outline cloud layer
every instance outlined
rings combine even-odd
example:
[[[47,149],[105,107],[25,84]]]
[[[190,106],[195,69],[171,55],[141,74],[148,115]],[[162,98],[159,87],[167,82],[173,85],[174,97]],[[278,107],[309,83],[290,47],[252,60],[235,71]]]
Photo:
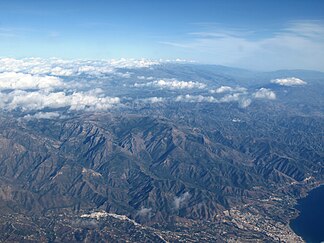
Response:
[[[91,60],[65,60],[54,58],[47,59],[35,58],[16,59],[10,58],[0,58],[0,72],[15,72],[28,73],[34,75],[43,75],[64,76],[66,77],[71,76],[75,76],[83,74],[95,76],[100,76],[106,74],[120,74],[117,69],[126,68],[147,68],[156,65],[160,63],[160,61],[156,61],[144,59],[138,59],[140,60],[133,59]]]
[[[146,72],[150,70],[154,70],[153,66],[160,62],[141,60],[119,60],[101,61],[46,59],[35,58],[23,59],[0,58],[0,83],[0,109],[7,111],[22,111],[25,118],[34,119],[56,119],[61,111],[104,111],[122,105],[126,106],[135,104],[136,106],[161,103],[168,104],[172,102],[209,103],[237,103],[239,107],[246,108],[256,99],[265,99],[272,100],[276,99],[276,94],[270,89],[262,88],[253,92],[244,87],[237,86],[233,87],[224,85],[211,89],[206,83],[195,81],[185,81],[174,78],[157,79],[153,77],[156,72]],[[274,79],[270,82],[282,85],[300,85],[307,83],[297,78]],[[121,95],[112,95],[115,90],[126,92]],[[134,85],[134,79],[137,81]]]
[[[295,69],[306,69],[324,71],[324,64],[323,60],[324,52],[324,23],[319,21],[292,21],[281,27],[282,28],[274,32],[268,31],[264,33],[253,30],[235,29],[229,29],[216,24],[205,24],[198,25],[197,31],[188,33],[177,40],[166,40],[159,42],[169,47],[176,53],[180,52],[189,58],[195,57],[196,60],[206,63],[210,63],[262,70]]]
[[[8,111],[19,110],[25,112],[31,112],[35,114],[24,117],[29,118],[45,119],[56,118],[58,113],[41,112],[45,109],[60,109],[65,108],[71,111],[77,111],[84,110],[88,111],[107,110],[120,103],[120,98],[105,96],[102,89],[94,87],[85,91],[78,90],[82,85],[71,82],[65,82],[65,78],[60,76],[76,75],[81,72],[88,72],[91,74],[100,72],[104,70],[111,72],[111,65],[106,68],[102,66],[89,66],[85,65],[86,61],[83,61],[81,66],[79,61],[67,61],[56,59],[51,59],[47,60],[34,58],[19,60],[7,58],[2,58],[0,61],[3,65],[0,68],[0,109]],[[93,64],[96,61],[88,61]],[[64,66],[64,69],[60,66]]]

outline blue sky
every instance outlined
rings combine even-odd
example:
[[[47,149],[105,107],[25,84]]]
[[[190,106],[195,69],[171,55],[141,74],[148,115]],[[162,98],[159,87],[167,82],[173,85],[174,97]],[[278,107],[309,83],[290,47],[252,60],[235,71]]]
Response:
[[[212,63],[261,70],[288,69],[311,69],[324,71],[324,1],[318,0],[243,0],[239,1],[197,0],[114,0],[82,0],[0,0],[0,57],[49,57],[97,59],[124,58],[181,59],[193,60],[203,63]]]

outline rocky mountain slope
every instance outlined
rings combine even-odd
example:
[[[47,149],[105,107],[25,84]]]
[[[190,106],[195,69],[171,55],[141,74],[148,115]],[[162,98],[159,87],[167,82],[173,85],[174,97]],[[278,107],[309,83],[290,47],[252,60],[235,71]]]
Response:
[[[196,83],[182,83],[174,81],[149,83],[149,87],[143,86],[144,94],[141,102],[125,98],[124,104],[117,108],[103,111],[89,110],[84,111],[50,107],[35,115],[26,115],[26,108],[0,112],[0,231],[5,233],[1,235],[0,241],[32,242],[37,241],[59,242],[73,241],[98,242],[131,240],[140,242],[143,238],[148,242],[181,241],[216,241],[221,242],[258,240],[269,241],[301,241],[288,227],[289,220],[296,215],[293,205],[296,199],[323,182],[323,133],[324,123],[321,102],[323,97],[318,91],[322,84],[318,82],[311,83],[308,88],[296,87],[279,87],[272,83],[266,84],[253,83],[250,87],[255,93],[249,94],[242,88],[221,88],[227,90],[238,90],[239,95],[231,94],[222,98],[209,95],[222,90],[194,91],[187,95],[173,89],[159,91],[163,98],[151,97],[151,102],[143,101],[149,93],[159,92],[150,86],[157,84],[184,85],[196,85]],[[214,75],[210,66],[205,67],[205,74],[199,67],[185,66],[179,70],[175,66],[169,65],[155,68],[154,74],[191,76],[195,75],[207,79]],[[233,70],[225,69],[217,75],[232,85],[236,83],[237,72],[230,77],[226,75]],[[52,111],[59,112],[61,116],[36,118],[37,114],[57,114]],[[243,77],[247,79],[259,75],[245,71]],[[168,96],[173,93],[178,96],[173,100]],[[246,108],[244,101],[256,99],[248,102]]]

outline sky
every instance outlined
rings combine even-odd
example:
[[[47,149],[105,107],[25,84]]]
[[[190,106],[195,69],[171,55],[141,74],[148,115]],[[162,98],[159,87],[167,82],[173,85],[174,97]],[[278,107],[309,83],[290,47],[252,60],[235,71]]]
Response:
[[[217,64],[256,70],[307,69],[324,71],[324,0],[222,0],[100,0],[0,0],[0,57],[11,57],[15,58],[36,57],[48,58],[53,57],[69,59],[116,59],[120,58],[181,59],[203,63]]]

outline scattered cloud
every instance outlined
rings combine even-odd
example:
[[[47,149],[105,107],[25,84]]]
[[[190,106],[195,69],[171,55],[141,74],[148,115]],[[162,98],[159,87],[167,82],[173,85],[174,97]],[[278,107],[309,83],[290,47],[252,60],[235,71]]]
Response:
[[[120,77],[128,79],[132,77],[130,76],[133,75],[129,72],[122,73],[120,72],[116,72],[115,75]]]
[[[258,99],[264,99],[275,100],[276,98],[276,94],[272,90],[265,88],[261,88],[253,94],[254,97]]]
[[[174,201],[173,202],[175,209],[177,209],[181,208],[186,201],[190,198],[190,194],[189,192],[185,192],[185,193],[178,197],[174,197]]]
[[[24,116],[24,118],[29,119],[53,119],[61,117],[60,113],[56,112],[38,112],[33,115],[28,114]]]
[[[65,108],[71,110],[84,110],[88,111],[107,110],[120,103],[120,98],[105,96],[103,90],[95,86],[90,89],[87,86],[85,91],[81,91],[82,85],[77,85],[73,82],[66,82],[64,77],[56,77],[59,76],[71,76],[85,72],[93,74],[99,75],[105,72],[111,73],[114,68],[110,65],[106,66],[100,61],[68,61],[53,58],[48,60],[37,58],[21,59],[21,60],[9,58],[0,58],[0,108],[7,111],[19,110],[32,113],[29,117],[27,114],[26,118],[33,118],[44,119],[57,117],[57,113],[45,113],[41,111],[44,109],[58,109]],[[129,73],[124,74],[129,76]]]
[[[111,108],[115,105],[120,103],[120,99],[117,97],[98,97],[90,93],[84,92],[75,92],[71,94],[68,94],[64,92],[55,92],[37,91],[29,92],[22,90],[16,90],[9,93],[0,93],[0,108],[10,111],[14,110],[19,109],[23,111],[34,111],[41,110],[47,108],[59,109],[60,108],[67,108],[74,111],[81,110],[93,111],[98,110],[106,110]]]
[[[120,105],[122,100],[128,104],[132,101],[136,104],[171,102],[193,102],[223,103],[236,102],[242,108],[248,107],[254,99],[275,99],[275,93],[268,89],[263,88],[251,94],[245,87],[220,86],[207,92],[207,85],[201,82],[193,81],[183,81],[175,78],[169,79],[156,79],[151,76],[143,76],[136,68],[146,68],[161,62],[159,61],[124,59],[107,61],[103,60],[96,61],[92,60],[63,60],[54,58],[48,59],[34,58],[22,59],[0,58],[0,109],[7,111],[23,111],[26,119],[53,119],[59,116],[59,110],[80,111],[101,111],[110,109]],[[119,98],[120,91],[111,89],[118,81],[124,90],[130,87],[151,87],[172,90],[172,96],[168,96],[166,92],[164,97],[154,96],[156,91],[150,91],[153,95],[146,98],[135,98],[124,94],[124,99]],[[284,85],[299,85],[307,83],[297,78],[275,79],[270,82]],[[180,95],[183,90],[193,90],[195,94]],[[132,78],[139,81],[133,85],[128,85]]]
[[[249,98],[242,98],[242,99],[238,101],[239,105],[241,108],[245,108],[249,106],[252,102],[253,101]]]
[[[234,92],[246,92],[247,90],[246,88],[242,87],[235,87],[225,86],[221,86],[221,87],[214,89],[210,90],[211,93],[219,93],[217,94],[221,93]]]
[[[233,93],[235,94],[230,94],[226,95],[219,100],[219,102],[224,103],[222,102],[228,103],[226,102],[231,102],[238,101],[240,98],[241,94],[239,93]]]
[[[208,103],[218,102],[218,100],[212,96],[194,95],[186,94],[188,95],[180,95],[175,98],[175,101],[180,102],[199,102],[210,102]]]
[[[293,77],[289,77],[287,78],[275,79],[271,80],[271,83],[275,83],[283,86],[297,86],[304,85],[308,84],[304,81],[298,78]]]
[[[141,102],[148,103],[160,103],[165,101],[165,98],[161,97],[148,97],[150,98],[145,98],[140,100]]]
[[[152,210],[152,208],[148,208],[142,207],[141,208],[138,212],[137,215],[138,215],[142,217],[150,217]]]
[[[241,108],[245,108],[249,106],[252,102],[252,100],[244,95],[243,97],[242,93],[232,93],[234,94],[230,94],[226,95],[220,99],[219,98],[219,103],[225,103],[234,102],[238,102],[238,103]]]
[[[224,103],[237,102],[241,108],[245,108],[249,106],[252,102],[252,99],[245,95],[246,94],[242,95],[242,93],[235,93],[233,94],[229,94],[219,99],[216,98],[212,96],[194,95],[186,94],[188,95],[180,95],[175,98],[176,103],[177,102],[187,102],[198,103],[202,102],[213,103]]]
[[[9,89],[44,89],[63,88],[65,85],[60,78],[55,77],[51,76],[42,76],[22,73],[10,72],[3,72],[5,73],[0,73],[0,90]]]
[[[155,77],[149,76],[150,77],[141,76],[137,76],[137,79],[142,80],[153,80],[154,78]]]
[[[156,80],[151,82],[143,83],[136,83],[135,82],[134,87],[155,87],[164,89],[204,89],[206,86],[206,84],[198,82],[190,81],[180,81],[176,79],[159,79],[161,80]]]

